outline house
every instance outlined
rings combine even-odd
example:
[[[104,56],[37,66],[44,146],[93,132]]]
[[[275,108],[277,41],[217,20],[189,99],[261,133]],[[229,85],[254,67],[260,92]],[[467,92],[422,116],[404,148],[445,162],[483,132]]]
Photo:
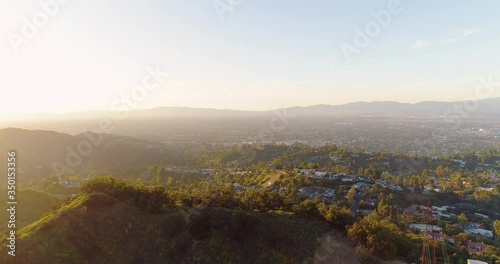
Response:
[[[490,188],[484,187],[477,187],[476,190],[483,191],[492,192],[496,189],[495,188],[491,188],[490,186]]]
[[[308,196],[315,192],[315,189],[313,187],[307,186],[309,187],[303,187],[298,190],[301,194]]]
[[[239,183],[233,183],[234,190],[238,193],[242,192],[243,190],[243,186]]]
[[[363,182],[370,183],[374,182],[368,177],[364,176],[357,176],[356,178],[356,182]]]
[[[471,229],[465,230],[464,232],[472,235],[476,235],[485,237],[489,238],[493,238],[493,233],[492,231],[479,228],[473,228]]]
[[[342,175],[335,173],[330,173],[325,176],[326,179],[336,180]]]
[[[320,171],[316,171],[312,176],[312,178],[322,179],[323,178],[328,174],[328,172]]]
[[[336,194],[336,190],[331,189],[331,190],[324,191],[326,192],[323,195],[324,197],[329,198],[333,198]]]
[[[304,175],[310,175],[312,174],[314,170],[310,169],[300,169],[296,172],[299,172]]]
[[[387,181],[385,180],[375,180],[375,183],[380,185],[385,188],[387,187]]]
[[[375,199],[367,199],[366,202],[367,204],[373,206],[377,206],[377,200]]]
[[[487,262],[476,260],[471,260],[469,259],[467,263],[468,264],[488,264]]]
[[[467,249],[470,254],[478,254],[484,251],[488,245],[488,244],[481,243],[469,241],[467,243]]]
[[[341,159],[339,156],[330,156],[330,160],[335,161],[337,161]]]
[[[357,183],[352,186],[356,189],[368,189],[372,186],[371,185],[366,183],[360,182]]]
[[[426,224],[410,224],[410,228],[416,230],[422,231],[426,231]],[[432,231],[442,231],[442,228],[438,227],[439,226],[430,225]]]
[[[301,194],[310,198],[310,199],[314,199],[317,196],[322,196],[325,198],[331,198],[335,196],[336,192],[334,189],[327,188],[319,186],[306,186],[308,187],[303,187],[298,190]]]
[[[479,228],[484,229],[484,224],[480,223],[473,222],[469,222],[469,224],[468,222],[469,228]]]
[[[488,219],[490,218],[486,215],[478,213],[473,214],[475,215],[482,218]]]
[[[424,190],[422,192],[423,194],[427,194],[431,192],[432,191],[434,190],[426,186],[424,186]]]
[[[426,211],[431,209],[432,208],[421,205],[421,206],[416,205],[412,205],[404,209],[404,212],[408,214],[419,214],[421,215],[425,214]]]
[[[401,186],[397,185],[392,185],[391,183],[388,188],[394,191],[403,191],[403,188]]]
[[[440,212],[446,212],[448,210],[449,206],[444,206],[440,207],[436,206],[432,206],[433,210],[436,210]]]
[[[452,159],[453,162],[458,163],[462,166],[463,166],[467,163],[466,162],[460,159]]]
[[[440,233],[434,232],[430,232],[426,235],[431,239],[436,240],[443,242],[446,241],[452,244],[455,244],[455,240],[451,237],[448,237],[447,235]]]
[[[354,182],[354,177],[352,176],[348,176],[343,178],[340,180],[343,182]]]
[[[439,217],[451,219],[451,218],[455,218],[458,217],[454,214],[447,214],[440,212],[437,213],[437,214]]]
[[[450,205],[450,210],[454,211],[452,212],[458,214],[462,213],[474,213],[475,209],[475,206],[467,203],[458,203],[460,204],[455,204],[451,206]]]

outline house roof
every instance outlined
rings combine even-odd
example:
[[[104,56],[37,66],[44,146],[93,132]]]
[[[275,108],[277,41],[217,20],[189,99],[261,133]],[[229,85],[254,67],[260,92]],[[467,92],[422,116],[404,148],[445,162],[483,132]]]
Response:
[[[477,260],[471,260],[469,259],[467,264],[487,264],[487,262],[485,262]]]
[[[434,232],[430,232],[426,235],[433,237],[434,238],[444,238],[442,239],[446,238],[446,235],[440,233]]]
[[[467,247],[475,247],[484,249],[488,246],[490,245],[482,243],[481,243],[470,241],[467,242]]]

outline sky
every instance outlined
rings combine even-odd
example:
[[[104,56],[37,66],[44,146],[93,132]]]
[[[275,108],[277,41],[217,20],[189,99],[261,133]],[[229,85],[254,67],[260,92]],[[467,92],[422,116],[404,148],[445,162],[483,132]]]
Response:
[[[321,104],[341,104],[360,101],[395,101],[413,103],[421,101],[459,101],[473,98],[480,78],[500,80],[500,15],[500,1],[424,0],[307,1],[277,0],[273,1],[257,0],[157,0],[143,1],[121,0],[98,1],[58,0],[0,0],[0,118],[16,113],[58,113],[103,110],[113,110],[117,103],[129,100],[129,107],[141,109],[163,106],[178,106],[246,110],[267,110],[285,107]],[[486,97],[500,97],[499,86]],[[161,78],[152,78],[151,71],[161,72]],[[142,85],[144,78],[150,86],[147,90]]]

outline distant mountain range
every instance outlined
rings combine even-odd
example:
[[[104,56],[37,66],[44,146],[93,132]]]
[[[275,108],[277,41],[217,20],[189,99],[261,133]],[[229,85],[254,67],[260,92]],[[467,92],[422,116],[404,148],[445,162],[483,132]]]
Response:
[[[298,116],[324,116],[347,115],[382,115],[405,116],[428,117],[451,116],[455,115],[470,116],[500,115],[500,97],[480,100],[452,102],[426,101],[413,104],[388,101],[360,102],[344,104],[345,105],[327,105],[323,104],[304,107],[291,107],[268,111],[245,111],[224,109],[202,108],[178,107],[164,107],[142,110],[131,110],[127,118],[151,119],[172,118],[227,118],[250,117],[260,117],[272,115],[274,111],[284,111],[287,115]],[[44,113],[19,116],[17,120],[28,119],[35,119],[36,121],[66,119],[71,120],[92,119],[117,116],[117,113],[109,111],[96,111],[92,112],[84,112],[61,114],[50,114]]]
[[[359,102],[340,105],[316,105],[304,107],[293,107],[278,109],[276,111],[282,111],[289,115],[296,116],[321,116],[344,115],[383,115],[416,116],[431,117],[447,115],[495,115],[500,114],[500,98],[496,98],[473,101],[449,102],[426,101],[413,104],[387,101],[363,102]],[[219,109],[189,108],[185,107],[162,107],[146,110],[139,110],[131,112],[130,117],[152,118],[171,117],[197,117],[201,118],[220,117],[256,117],[270,115],[275,111],[243,111]]]
[[[427,116],[460,115],[469,115],[500,114],[500,98],[495,98],[472,101],[449,102],[427,101],[412,104],[387,101],[363,102],[352,103],[341,105],[317,105],[305,107],[297,107],[285,108],[288,114],[295,115],[309,115],[313,116],[330,115],[388,115]]]

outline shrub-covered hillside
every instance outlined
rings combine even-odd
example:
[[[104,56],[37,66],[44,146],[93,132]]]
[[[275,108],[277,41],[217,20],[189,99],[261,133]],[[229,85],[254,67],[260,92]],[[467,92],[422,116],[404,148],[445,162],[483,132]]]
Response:
[[[334,236],[324,237],[330,229],[326,223],[312,221],[286,213],[261,212],[213,207],[198,208],[175,205],[169,195],[160,188],[139,188],[130,186],[121,181],[112,179],[99,179],[88,183],[82,187],[83,193],[70,201],[66,201],[49,214],[19,231],[17,235],[16,256],[12,257],[7,254],[4,241],[1,263],[195,263],[312,263],[314,258],[320,263],[357,263],[353,248]]]
[[[17,220],[16,227],[19,228],[23,227],[39,219],[43,215],[48,212],[55,208],[60,200],[59,198],[53,195],[43,192],[35,190],[29,189],[21,189],[17,191],[17,200],[18,204],[16,212],[16,218]],[[9,219],[9,215],[7,210],[0,210],[0,226],[5,227]],[[7,201],[7,195],[0,195],[0,203],[5,205]],[[0,189],[0,193],[7,194],[7,189]]]

